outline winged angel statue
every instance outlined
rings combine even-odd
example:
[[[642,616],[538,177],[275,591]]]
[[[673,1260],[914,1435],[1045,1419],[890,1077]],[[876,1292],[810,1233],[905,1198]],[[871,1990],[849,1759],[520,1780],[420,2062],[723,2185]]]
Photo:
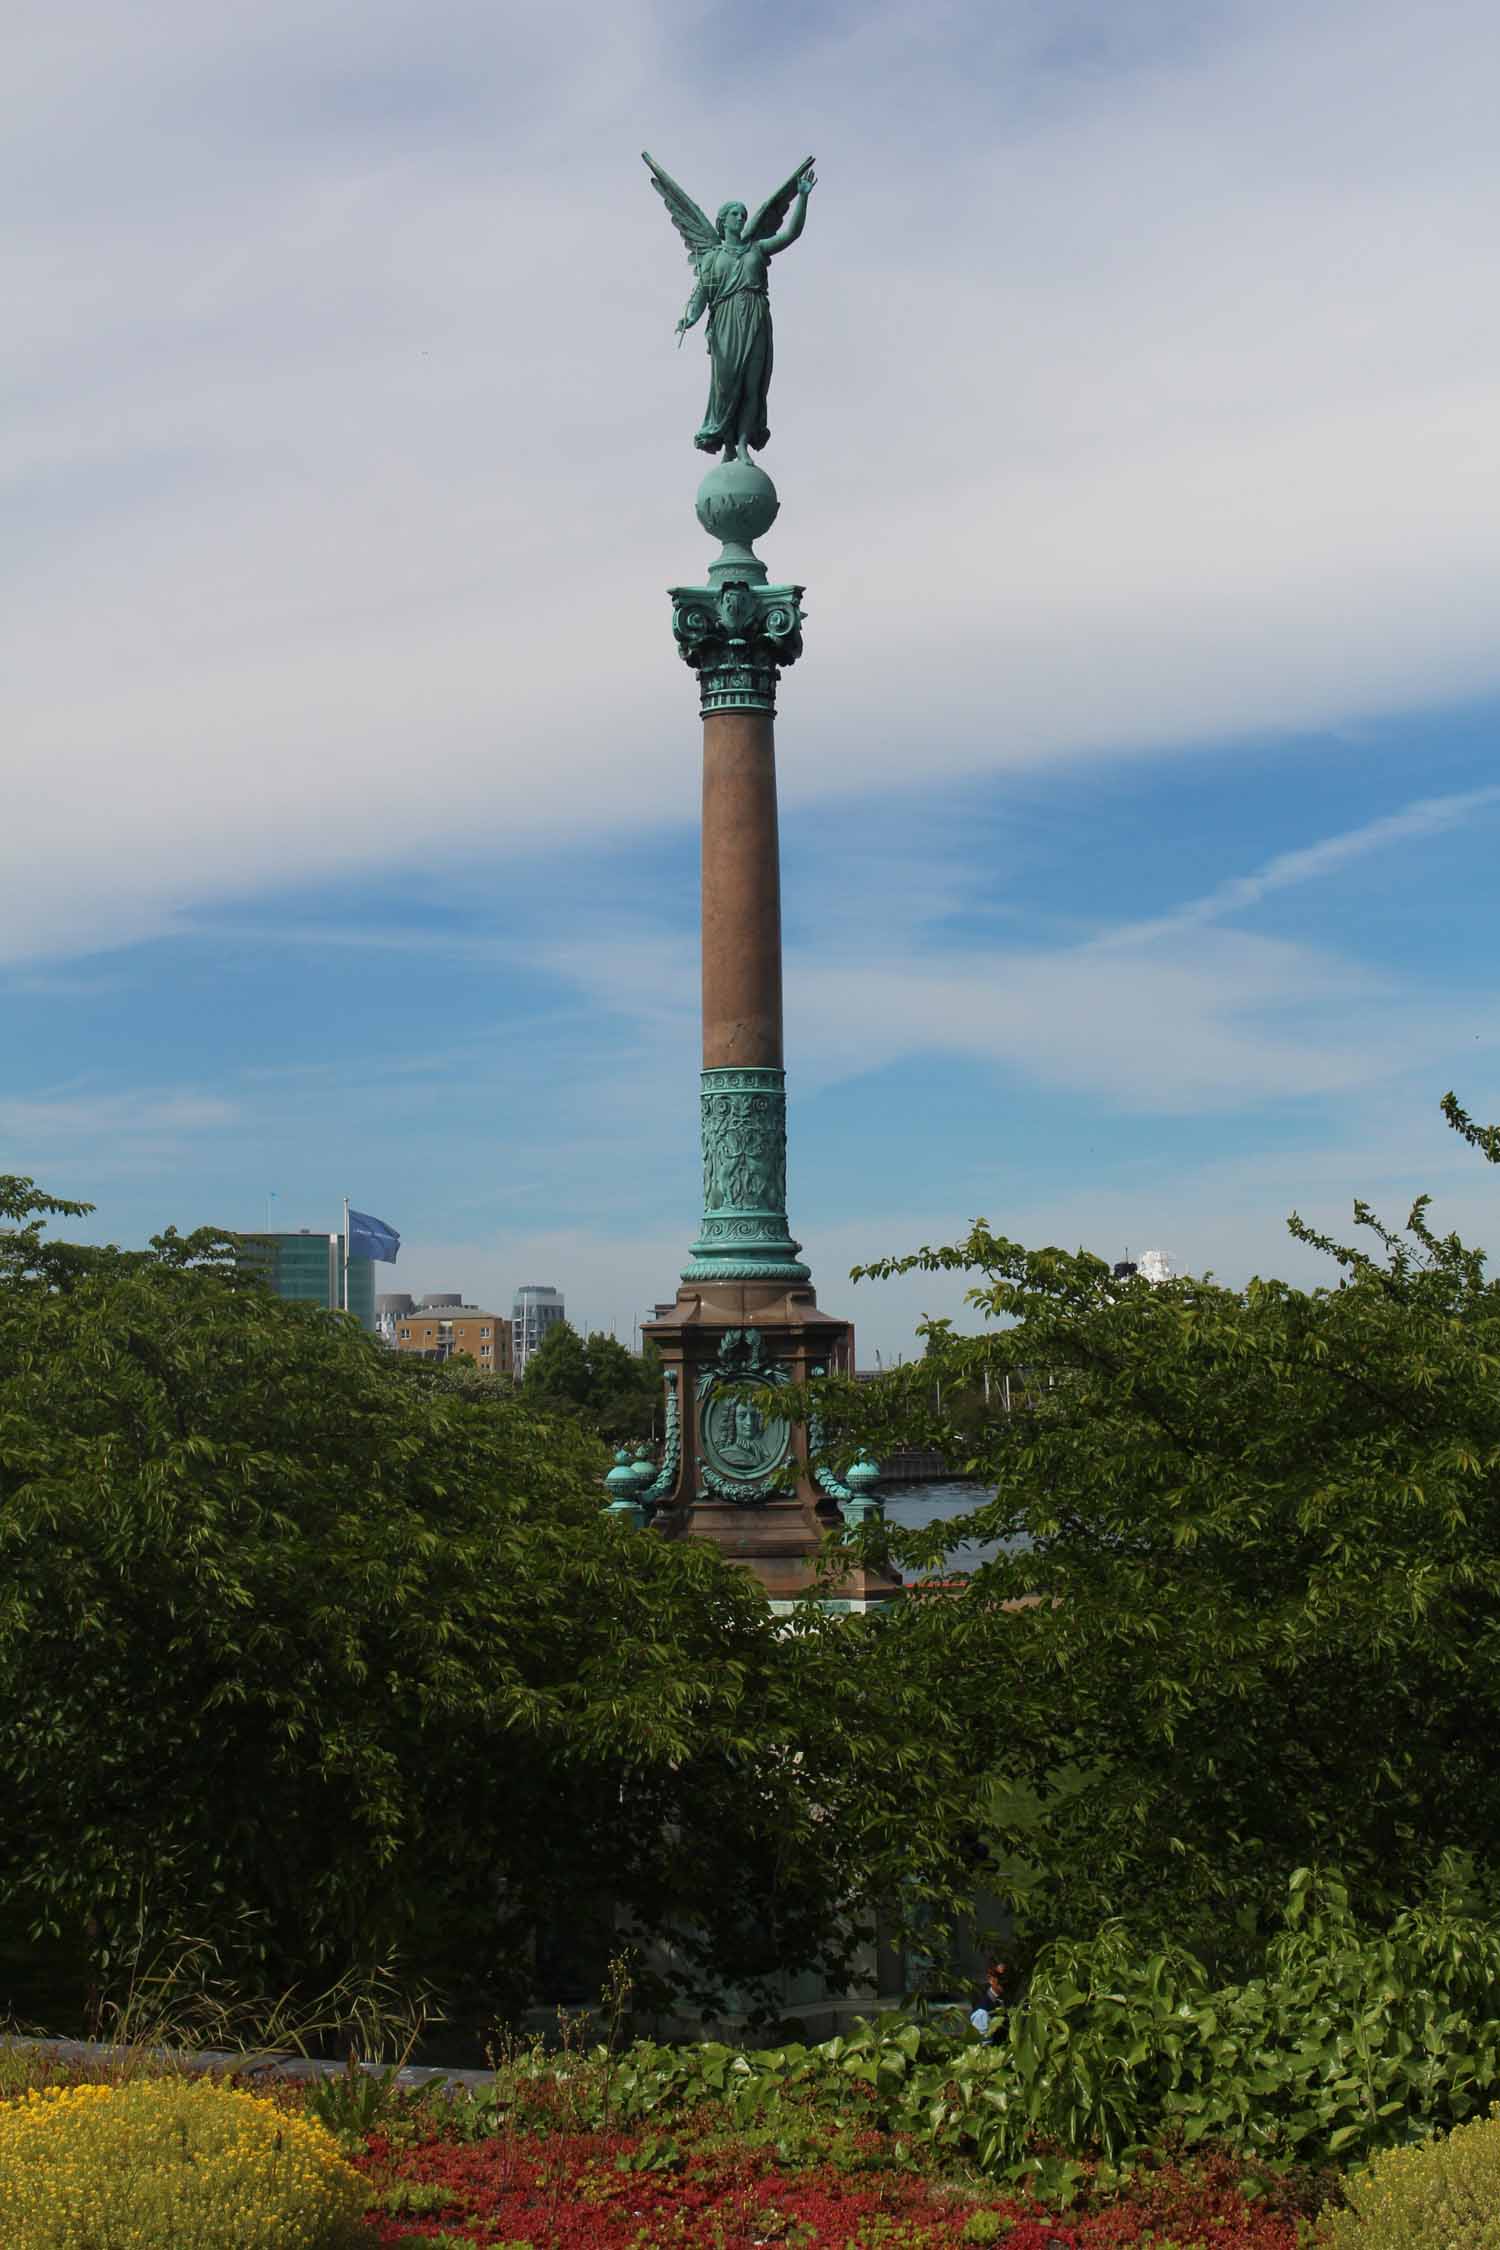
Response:
[[[797,240],[804,228],[808,198],[816,180],[809,157],[747,222],[747,206],[737,201],[725,202],[713,223],[687,193],[643,151],[651,176],[685,245],[696,276],[696,286],[676,330],[679,338],[707,312],[707,347],[712,367],[708,406],[694,442],[703,451],[742,458],[768,443],[767,399],[772,368],[772,328],[767,285],[767,261]]]

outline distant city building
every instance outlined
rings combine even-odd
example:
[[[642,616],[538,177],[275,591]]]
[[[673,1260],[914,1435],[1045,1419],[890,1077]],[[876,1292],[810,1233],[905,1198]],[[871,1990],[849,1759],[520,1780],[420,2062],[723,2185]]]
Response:
[[[394,1348],[396,1341],[396,1321],[408,1316],[415,1310],[416,1300],[409,1292],[378,1292],[375,1301],[375,1313],[376,1331],[387,1345]]]
[[[457,1293],[438,1293],[424,1296],[418,1306],[407,1296],[404,1310],[390,1313],[388,1339],[396,1349],[439,1362],[465,1355],[485,1372],[508,1375],[512,1372],[511,1324],[507,1317],[463,1302]]]
[[[382,1292],[376,1299],[376,1317],[377,1331],[385,1342],[393,1346],[397,1341],[397,1324],[415,1313],[462,1306],[465,1302],[460,1292],[440,1292],[424,1294],[419,1299],[407,1292]]]
[[[1174,1268],[1170,1255],[1158,1249],[1149,1249],[1142,1252],[1136,1260],[1127,1259],[1115,1262],[1112,1269],[1113,1275],[1117,1280],[1138,1276],[1154,1286],[1174,1279]]]
[[[285,1301],[311,1303],[329,1310],[343,1309],[343,1233],[326,1234],[305,1229],[294,1232],[262,1232],[240,1235],[239,1263],[264,1275],[277,1296]],[[348,1309],[368,1332],[375,1328],[374,1260],[355,1256],[348,1264]]]
[[[523,1285],[516,1291],[512,1315],[512,1364],[517,1381],[522,1377],[528,1359],[538,1347],[548,1331],[566,1318],[563,1294],[549,1285]]]

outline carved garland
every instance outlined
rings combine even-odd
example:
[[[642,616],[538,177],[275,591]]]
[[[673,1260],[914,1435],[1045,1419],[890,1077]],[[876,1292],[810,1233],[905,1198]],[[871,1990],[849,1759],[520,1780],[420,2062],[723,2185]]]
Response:
[[[809,1462],[814,1480],[822,1491],[830,1498],[840,1503],[853,1500],[856,1496],[852,1489],[842,1482],[823,1457],[826,1442],[820,1414],[814,1409],[809,1418],[808,1429]],[[817,1366],[810,1370],[812,1377],[817,1380],[826,1374],[825,1367]]]
[[[664,1447],[661,1465],[654,1481],[639,1497],[643,1505],[657,1505],[664,1501],[673,1489],[679,1472],[681,1453],[681,1432],[678,1399],[678,1373],[674,1368],[664,1372],[667,1398],[664,1432]]]

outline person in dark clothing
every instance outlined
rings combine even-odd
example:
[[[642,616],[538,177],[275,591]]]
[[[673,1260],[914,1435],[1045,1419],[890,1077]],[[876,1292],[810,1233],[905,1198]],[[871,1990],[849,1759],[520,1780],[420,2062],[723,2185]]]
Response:
[[[1005,1994],[1006,1965],[993,1959],[987,1966],[985,1983],[977,1996],[970,2015],[970,2024],[983,2039],[994,2040],[1003,2032],[1007,2010]]]

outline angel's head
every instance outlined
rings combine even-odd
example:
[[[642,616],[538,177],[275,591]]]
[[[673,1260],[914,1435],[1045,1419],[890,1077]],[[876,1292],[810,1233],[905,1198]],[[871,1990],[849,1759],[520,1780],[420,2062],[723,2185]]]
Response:
[[[742,236],[747,217],[747,207],[739,201],[730,201],[721,206],[716,216],[716,230],[721,240],[732,243],[737,242]]]

